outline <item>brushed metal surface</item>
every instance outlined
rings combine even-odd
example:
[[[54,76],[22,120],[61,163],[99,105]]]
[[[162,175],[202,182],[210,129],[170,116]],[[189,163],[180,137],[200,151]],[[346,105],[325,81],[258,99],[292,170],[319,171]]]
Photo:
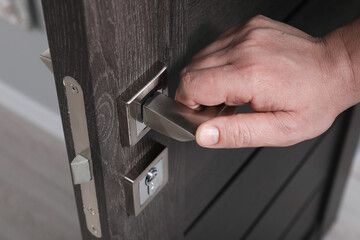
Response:
[[[161,152],[156,155],[155,158],[149,159],[150,155],[144,156],[143,163],[149,160],[153,160],[147,165],[140,164],[136,166],[124,177],[126,190],[125,195],[126,193],[127,202],[126,211],[130,214],[137,216],[158,194],[168,182],[169,175],[168,170],[168,148],[161,146]],[[157,180],[154,182],[155,186],[152,193],[148,193],[148,187],[145,182],[147,176],[149,171],[154,168],[156,168],[158,172],[158,176],[154,178]]]
[[[80,184],[88,182],[92,179],[92,174],[91,167],[90,162],[91,164],[90,153],[90,149],[86,149],[81,153],[76,155],[76,156],[72,161],[70,165],[74,185]]]
[[[83,93],[82,89],[79,83],[73,78],[67,75],[63,80],[68,105],[72,136],[75,150],[75,154],[81,154],[85,150],[90,149],[90,146],[85,108]],[[93,177],[90,181],[80,184],[82,201],[83,203],[86,222],[87,227],[90,232],[96,237],[101,238],[102,234],[98,207],[98,203],[96,193],[96,188],[94,179]],[[91,175],[94,175],[92,167],[91,151],[88,152],[88,157],[90,164]]]
[[[171,138],[181,141],[190,141],[195,140],[195,134],[197,129],[200,124],[210,119],[218,116],[234,114],[236,107],[230,107],[223,104],[217,106],[205,107],[199,110],[193,110],[182,104],[173,100],[161,93],[155,93],[152,97],[147,100],[143,106],[143,118],[145,125]]]

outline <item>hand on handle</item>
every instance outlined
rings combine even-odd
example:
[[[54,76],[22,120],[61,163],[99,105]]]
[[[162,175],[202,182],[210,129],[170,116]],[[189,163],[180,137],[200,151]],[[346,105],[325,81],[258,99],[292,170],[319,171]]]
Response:
[[[220,35],[217,40],[195,55],[190,63],[181,73],[181,80],[176,95],[176,100],[192,108],[196,108],[201,105],[212,106],[224,103],[228,105],[240,105],[248,103],[255,113],[241,114],[230,116],[213,118],[201,124],[196,133],[196,140],[200,146],[215,148],[228,148],[270,146],[288,146],[318,136],[329,128],[338,114],[359,101],[359,92],[348,51],[339,31],[330,34],[322,38],[314,38],[303,32],[286,24],[272,20],[263,16],[258,16],[253,18],[245,24],[235,26]]]

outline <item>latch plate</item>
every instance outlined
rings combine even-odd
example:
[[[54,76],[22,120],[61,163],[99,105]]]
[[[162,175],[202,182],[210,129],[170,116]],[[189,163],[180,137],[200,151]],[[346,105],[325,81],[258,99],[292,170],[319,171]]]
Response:
[[[74,145],[75,155],[80,155],[86,153],[87,159],[89,163],[90,176],[93,176],[92,161],[91,157],[90,144],[88,135],[88,131],[83,93],[81,86],[75,79],[67,75],[63,80],[67,100],[71,131]],[[102,235],[100,221],[96,192],[96,188],[94,178],[91,178],[88,182],[81,181],[80,187],[86,223],[88,229],[95,237],[101,238]],[[77,183],[76,177],[73,176],[74,183]]]
[[[68,106],[68,111],[73,142],[74,144],[75,156],[70,165],[74,185],[80,184],[81,194],[86,224],[89,231],[96,237],[101,238],[102,236],[98,204],[96,192],[91,154],[87,123],[83,92],[80,84],[73,78],[67,75],[63,80],[63,84],[65,88],[65,93]],[[52,73],[53,72],[52,61],[49,49],[41,54],[40,58]]]

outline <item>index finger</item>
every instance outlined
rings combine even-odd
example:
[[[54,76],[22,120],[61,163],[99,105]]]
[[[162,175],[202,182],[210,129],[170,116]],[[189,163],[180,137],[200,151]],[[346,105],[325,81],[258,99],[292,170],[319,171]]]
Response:
[[[186,72],[180,79],[180,83],[176,93],[175,99],[185,105],[193,109],[197,108],[201,105],[210,106],[218,105],[224,103],[227,105],[239,105],[247,103],[251,100],[251,83],[250,74],[244,71],[240,75],[237,71],[236,67],[232,65],[226,65],[222,66]]]

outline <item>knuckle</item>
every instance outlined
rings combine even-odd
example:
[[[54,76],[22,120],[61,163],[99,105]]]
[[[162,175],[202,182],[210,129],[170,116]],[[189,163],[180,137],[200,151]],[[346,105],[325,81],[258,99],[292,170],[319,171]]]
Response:
[[[250,19],[249,24],[256,26],[258,26],[262,25],[269,20],[268,19],[268,18],[262,15],[258,15],[254,16],[254,17]]]
[[[263,15],[259,14],[257,15],[251,19],[252,23],[253,23],[257,25],[261,25],[267,22],[268,22],[269,19]]]
[[[188,72],[188,68],[186,67],[182,69],[180,73],[180,79],[184,79],[183,78],[186,74]]]
[[[266,39],[266,30],[264,29],[258,28],[254,28],[249,30],[246,35],[246,40],[251,43],[256,45],[260,43],[264,39]]]
[[[256,81],[259,81],[263,78],[258,78],[258,75],[262,73],[262,70],[259,63],[257,63],[257,58],[251,55],[248,57],[248,61],[247,63],[243,68],[243,72],[244,72],[248,75],[248,79],[252,81],[250,82],[256,83]],[[259,83],[262,84],[264,83]]]
[[[238,43],[234,45],[232,50],[233,50],[237,53],[241,52],[246,48],[245,43],[244,45],[242,41],[241,43]]]
[[[188,104],[186,103],[192,102],[195,89],[195,85],[194,87],[192,81],[192,77],[191,72],[186,72],[183,76],[180,81],[179,86],[176,92],[176,100],[181,102],[184,104]]]
[[[222,62],[221,61],[222,56],[215,56],[211,55],[213,56],[208,56],[198,59],[195,63],[194,61],[194,66],[199,69],[206,68],[210,66],[212,66],[218,62]]]
[[[188,72],[188,71],[184,73],[181,80],[182,80],[183,84],[187,85],[191,83],[192,79],[192,77],[191,72]]]
[[[210,46],[206,46],[206,47],[202,49],[194,55],[191,57],[191,61],[193,61],[197,60],[197,59],[202,57],[210,48]]]
[[[252,135],[249,126],[248,126],[245,121],[243,124],[237,123],[237,128],[235,132],[236,133],[235,136],[234,141],[236,146],[247,146],[251,144],[252,140]]]
[[[284,113],[280,116],[276,115],[277,123],[273,124],[275,125],[277,130],[284,136],[286,136],[288,142],[293,142],[297,140],[300,134],[298,131],[307,127],[303,125],[305,124],[298,118],[299,117],[295,118],[288,113]]]
[[[228,147],[236,148],[237,147],[248,146],[251,144],[252,140],[252,135],[250,130],[247,124],[245,123],[240,123],[240,122],[236,120],[234,124],[226,124],[225,127],[225,145]]]

